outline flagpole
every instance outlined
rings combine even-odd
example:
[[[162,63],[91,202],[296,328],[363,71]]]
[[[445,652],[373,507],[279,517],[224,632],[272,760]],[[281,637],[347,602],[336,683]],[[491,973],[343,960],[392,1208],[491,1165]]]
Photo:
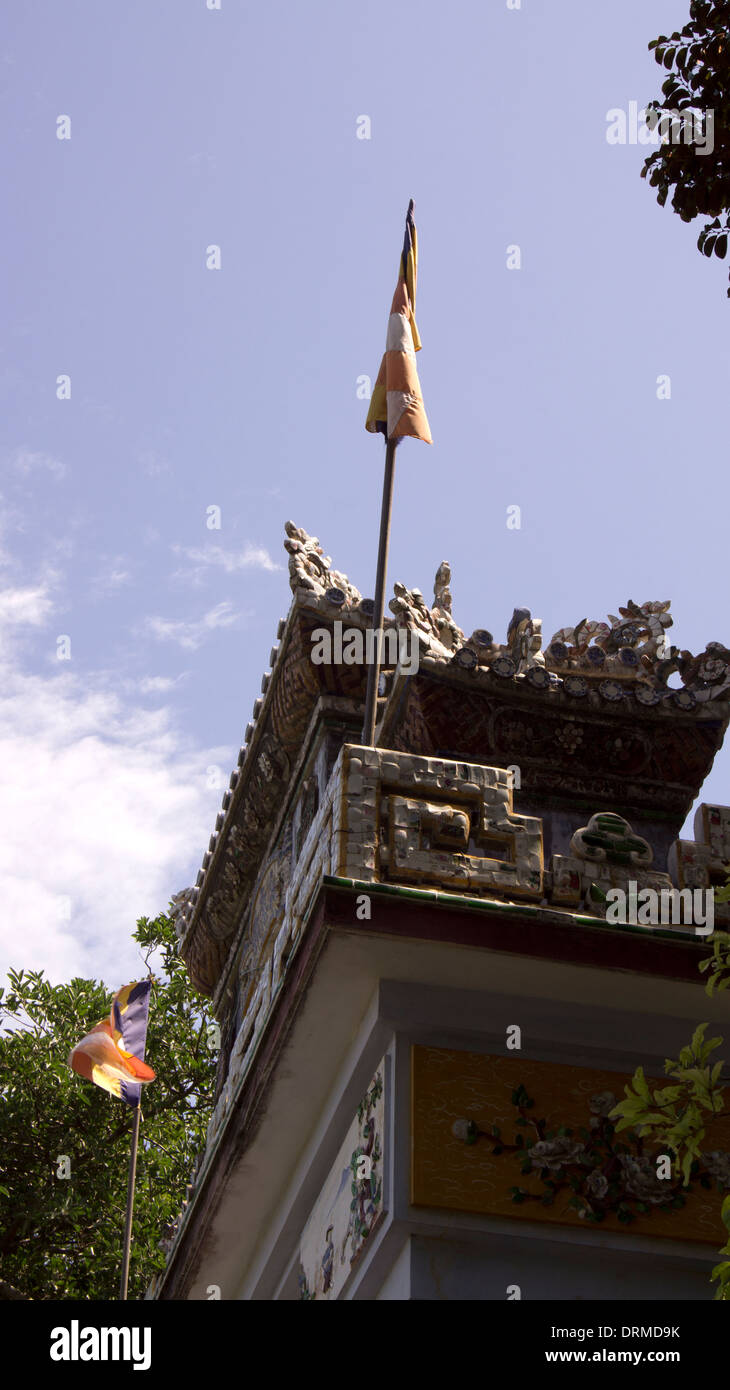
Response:
[[[120,1287],[120,1301],[127,1301],[127,1293],[131,1246],[132,1225],[137,1157],[141,1112],[141,1101],[139,1101],[134,1109],[134,1119],[132,1133],[128,1181],[122,1269]]]
[[[379,541],[373,620],[373,628],[376,634],[374,658],[368,669],[366,704],[362,736],[363,745],[372,746],[374,742],[380,668],[381,664],[385,589],[390,533],[394,476],[395,454],[398,438],[387,440]]]

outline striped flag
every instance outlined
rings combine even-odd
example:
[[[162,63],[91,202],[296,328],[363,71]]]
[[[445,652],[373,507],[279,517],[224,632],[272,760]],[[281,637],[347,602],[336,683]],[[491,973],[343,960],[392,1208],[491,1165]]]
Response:
[[[384,433],[389,440],[410,436],[432,443],[417,372],[415,354],[421,347],[415,316],[417,269],[417,236],[413,213],[414,203],[411,199],[407,213],[404,243],[397,284],[389,318],[385,351],[371,399],[366,425],[367,431]]]
[[[74,1071],[134,1107],[138,1106],[141,1095],[141,1086],[155,1079],[155,1072],[144,1062],[151,982],[147,981],[126,985],[116,993],[112,1001],[109,1018],[101,1021],[72,1050],[68,1062]]]

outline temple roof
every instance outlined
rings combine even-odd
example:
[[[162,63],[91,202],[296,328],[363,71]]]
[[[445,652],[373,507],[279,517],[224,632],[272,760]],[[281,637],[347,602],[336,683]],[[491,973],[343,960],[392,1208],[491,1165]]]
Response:
[[[517,764],[521,772],[521,808],[540,815],[542,800],[614,809],[667,821],[667,842],[676,834],[712,763],[730,718],[730,650],[714,641],[698,657],[665,642],[672,620],[667,602],[628,603],[606,621],[581,621],[558,630],[543,649],[541,623],[526,608],[515,609],[502,644],[484,627],[466,636],[453,619],[449,564],[443,562],[437,570],[431,606],[420,591],[396,582],[385,628],[408,637],[418,658],[409,675],[396,658],[385,664],[384,692],[379,704],[376,746],[503,767]],[[288,616],[278,624],[277,640],[194,887],[175,896],[179,943],[196,987],[213,994],[291,784],[313,717],[339,718],[350,730],[349,742],[358,742],[367,673],[366,658],[315,662],[311,657],[318,634],[333,632],[338,622],[363,635],[372,623],[373,605],[331,562],[316,539],[288,521],[285,527],[292,600]]]

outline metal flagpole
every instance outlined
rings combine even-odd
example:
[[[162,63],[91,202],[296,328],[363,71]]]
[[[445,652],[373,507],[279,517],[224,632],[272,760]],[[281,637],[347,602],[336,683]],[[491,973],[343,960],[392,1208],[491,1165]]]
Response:
[[[141,1111],[141,1102],[138,1101],[134,1111],[134,1120],[132,1134],[128,1181],[123,1257],[120,1287],[120,1300],[127,1301],[127,1293],[131,1245],[132,1224],[137,1156]]]
[[[364,746],[372,746],[374,741],[379,680],[382,652],[382,647],[385,587],[390,533],[395,455],[398,439],[388,439],[386,445],[385,467],[374,605],[373,626],[376,635],[374,659],[369,667],[362,741]]]

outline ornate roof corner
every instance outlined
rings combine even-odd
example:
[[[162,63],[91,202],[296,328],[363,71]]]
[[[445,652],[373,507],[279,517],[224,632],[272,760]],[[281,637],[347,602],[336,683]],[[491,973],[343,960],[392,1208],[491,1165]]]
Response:
[[[595,689],[602,698],[615,702],[631,690],[640,704],[648,706],[664,703],[689,711],[698,703],[730,696],[730,650],[720,642],[710,642],[699,656],[666,644],[665,633],[673,624],[669,600],[637,604],[631,600],[606,622],[583,619],[573,627],[559,628],[543,652],[541,621],[526,608],[516,608],[508,625],[506,642],[499,644],[487,628],[478,628],[467,638],[452,617],[451,567],[444,561],[436,574],[433,606],[429,609],[419,588],[410,590],[396,582],[390,606],[398,626],[417,632],[423,656],[439,662],[451,662],[465,670],[489,670],[504,679],[523,675],[536,689],[563,688],[566,694],[578,698]],[[684,689],[673,689],[667,682],[676,672]]]
[[[361,604],[362,596],[357,588],[350,583],[346,575],[333,569],[331,558],[325,555],[318,538],[311,536],[302,528],[288,520],[285,524],[286,539],[284,545],[289,555],[289,577],[290,585],[296,597],[300,591],[305,591],[305,596],[313,596],[318,599],[327,599],[335,607],[354,607]]]
[[[619,609],[619,617],[609,614],[610,624],[583,619],[573,628],[564,628],[555,633],[546,654],[549,666],[567,680],[589,680],[591,676],[609,677],[612,682],[631,681],[637,683],[635,693],[640,703],[650,705],[669,699],[680,708],[688,710],[696,703],[716,699],[730,690],[730,651],[720,643],[711,642],[699,657],[666,644],[665,631],[673,625],[669,600],[648,602],[639,605],[629,600],[627,606]],[[685,690],[673,692],[668,685],[669,676],[679,674]]]

